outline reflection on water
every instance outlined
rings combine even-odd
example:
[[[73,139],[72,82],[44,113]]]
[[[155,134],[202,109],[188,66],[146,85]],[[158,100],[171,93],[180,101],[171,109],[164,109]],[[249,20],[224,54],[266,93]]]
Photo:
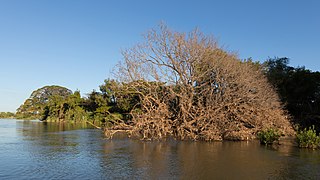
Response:
[[[164,142],[146,142],[128,139],[122,135],[118,135],[112,140],[106,140],[100,130],[90,129],[84,124],[45,123],[36,121],[24,121],[0,120],[0,179],[120,179],[127,178],[140,179],[320,179],[320,152],[302,149],[287,145],[283,145],[271,148],[262,146],[257,142],[216,142],[212,143],[198,142],[179,142],[171,140]]]

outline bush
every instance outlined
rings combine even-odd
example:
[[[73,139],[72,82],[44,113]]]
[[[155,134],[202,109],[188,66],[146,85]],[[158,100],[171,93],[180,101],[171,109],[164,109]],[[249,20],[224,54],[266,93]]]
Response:
[[[280,133],[278,131],[271,128],[272,129],[266,129],[268,130],[258,132],[257,136],[259,139],[261,144],[266,144],[264,145],[273,144],[274,141],[278,141],[280,137]]]
[[[319,147],[320,145],[320,136],[317,136],[316,131],[314,128],[314,126],[311,127],[310,126],[308,131],[306,128],[298,133],[297,135],[297,139],[299,147],[304,148],[308,148],[315,149]]]

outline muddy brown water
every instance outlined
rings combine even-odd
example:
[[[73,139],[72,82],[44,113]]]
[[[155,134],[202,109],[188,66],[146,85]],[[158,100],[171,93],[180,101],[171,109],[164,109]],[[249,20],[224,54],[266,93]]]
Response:
[[[106,139],[101,131],[86,126],[82,124],[71,124],[45,123],[37,121],[7,120],[0,120],[0,179],[320,179],[320,151],[301,149],[286,143],[277,147],[268,147],[262,146],[257,142],[184,142],[171,140],[164,142],[146,142],[129,139],[120,135],[111,140]]]

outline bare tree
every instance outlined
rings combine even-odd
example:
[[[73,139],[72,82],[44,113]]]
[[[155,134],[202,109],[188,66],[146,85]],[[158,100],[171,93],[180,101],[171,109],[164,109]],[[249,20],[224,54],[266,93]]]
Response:
[[[159,30],[151,30],[145,37],[147,41],[123,52],[124,60],[118,66],[118,81],[130,83],[130,87],[140,98],[141,111],[132,111],[131,134],[146,139],[159,139],[170,136],[180,139],[207,140],[220,140],[224,139],[235,140],[245,140],[254,138],[258,131],[267,128],[278,128],[285,136],[294,133],[286,114],[282,109],[277,95],[257,66],[250,62],[240,61],[236,56],[221,49],[213,38],[205,36],[197,30],[187,34],[171,31],[164,25],[160,25]]]

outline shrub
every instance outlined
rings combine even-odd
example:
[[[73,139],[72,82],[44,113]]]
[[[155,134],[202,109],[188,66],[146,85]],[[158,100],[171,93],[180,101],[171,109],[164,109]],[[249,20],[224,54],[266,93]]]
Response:
[[[268,129],[264,131],[261,131],[257,133],[257,137],[259,138],[261,144],[265,144],[266,145],[271,144],[275,141],[278,141],[280,137],[280,133],[276,130],[271,128],[272,129]]]
[[[306,128],[298,133],[297,135],[297,139],[299,147],[304,148],[308,148],[315,149],[319,147],[320,145],[320,136],[317,136],[316,131],[314,128],[314,126],[311,127],[310,126],[308,131]]]

